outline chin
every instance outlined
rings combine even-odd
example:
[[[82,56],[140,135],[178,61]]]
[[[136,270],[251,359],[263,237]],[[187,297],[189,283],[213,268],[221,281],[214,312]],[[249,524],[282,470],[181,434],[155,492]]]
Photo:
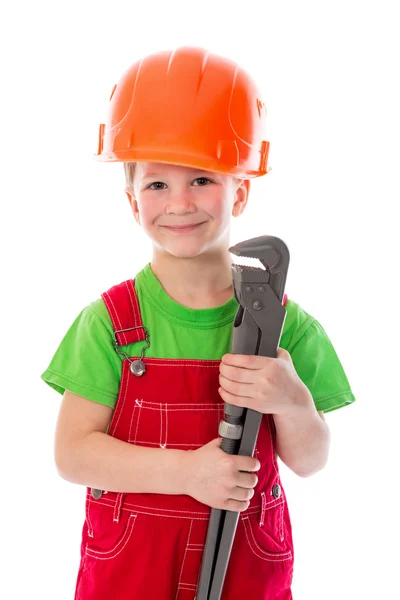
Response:
[[[187,259],[192,258],[194,258],[198,256],[204,252],[204,249],[190,251],[189,249],[184,249],[180,250],[174,249],[167,249],[169,248],[165,249],[164,250],[173,256],[177,258]]]
[[[207,250],[207,244],[191,243],[182,243],[182,242],[178,244],[167,244],[162,246],[163,250],[169,254],[177,258],[193,258],[198,256],[203,253]]]

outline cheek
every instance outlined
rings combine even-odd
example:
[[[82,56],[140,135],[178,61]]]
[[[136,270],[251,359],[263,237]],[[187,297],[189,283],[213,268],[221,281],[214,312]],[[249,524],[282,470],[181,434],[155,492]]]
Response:
[[[202,207],[204,211],[211,215],[214,219],[222,221],[226,221],[230,217],[231,211],[231,202],[230,198],[219,195],[208,198],[206,203],[203,203]]]
[[[151,226],[158,215],[156,208],[154,203],[150,202],[140,202],[139,200],[138,205],[139,215],[142,226]]]

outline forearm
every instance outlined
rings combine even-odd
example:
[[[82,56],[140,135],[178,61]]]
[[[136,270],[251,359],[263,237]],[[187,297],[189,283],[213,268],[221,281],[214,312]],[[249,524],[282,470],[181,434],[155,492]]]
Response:
[[[185,473],[182,468],[183,459],[187,452],[181,450],[144,447],[127,443],[102,432],[94,431],[83,439],[75,443],[64,454],[63,464],[58,464],[57,468],[60,476],[71,482],[98,489],[117,492],[150,493],[155,493],[176,495],[184,493],[185,485]]]
[[[291,415],[273,415],[276,428],[277,452],[282,461],[299,476],[304,477],[310,476],[321,470],[327,464],[330,442],[330,431],[328,425],[319,415],[310,392],[306,388],[296,408]]]

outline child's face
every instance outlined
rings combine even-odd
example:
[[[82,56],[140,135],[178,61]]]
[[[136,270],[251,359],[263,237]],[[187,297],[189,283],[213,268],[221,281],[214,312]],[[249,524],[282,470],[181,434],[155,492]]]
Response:
[[[166,251],[177,257],[189,257],[196,256],[208,250],[229,245],[230,216],[239,216],[246,206],[249,187],[249,181],[238,180],[230,176],[180,166],[157,163],[136,163],[133,194],[126,190],[136,220],[157,247]],[[195,227],[183,229],[173,229],[173,227],[190,225]]]

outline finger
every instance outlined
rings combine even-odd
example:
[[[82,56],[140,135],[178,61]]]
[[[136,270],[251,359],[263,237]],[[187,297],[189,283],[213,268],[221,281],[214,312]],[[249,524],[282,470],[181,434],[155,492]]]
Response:
[[[276,360],[276,358],[254,355],[230,354],[225,354],[221,360],[223,364],[230,365],[247,369],[260,369],[265,368],[267,362]]]
[[[258,375],[255,370],[233,366],[221,363],[219,369],[221,374],[227,379],[238,382],[249,383],[254,383],[255,379]]]
[[[219,379],[220,386],[226,391],[236,395],[250,398],[254,396],[254,384],[250,383],[241,383],[230,380],[226,378],[220,374]]]
[[[237,405],[238,407],[257,409],[254,405],[254,399],[249,397],[244,397],[233,394],[227,391],[220,387],[218,391],[222,399],[229,404]]]
[[[258,481],[258,476],[252,473],[239,473],[238,478],[237,485],[244,488],[253,488],[257,485]]]
[[[291,355],[287,350],[280,347],[278,347],[277,352],[277,358],[283,359],[286,360],[292,360]]]
[[[227,501],[226,501],[223,507],[224,510],[227,510],[231,512],[242,512],[248,509],[249,505],[250,505],[250,501],[242,502],[233,500],[229,500]]]
[[[233,404],[240,407],[244,407],[244,405],[241,400],[241,398],[235,395],[228,392],[221,387],[218,390],[218,391],[222,399],[226,402],[230,404]]]
[[[230,492],[230,496],[229,499],[231,499],[239,501],[246,501],[251,499],[254,495],[254,490],[251,488],[236,487]]]

